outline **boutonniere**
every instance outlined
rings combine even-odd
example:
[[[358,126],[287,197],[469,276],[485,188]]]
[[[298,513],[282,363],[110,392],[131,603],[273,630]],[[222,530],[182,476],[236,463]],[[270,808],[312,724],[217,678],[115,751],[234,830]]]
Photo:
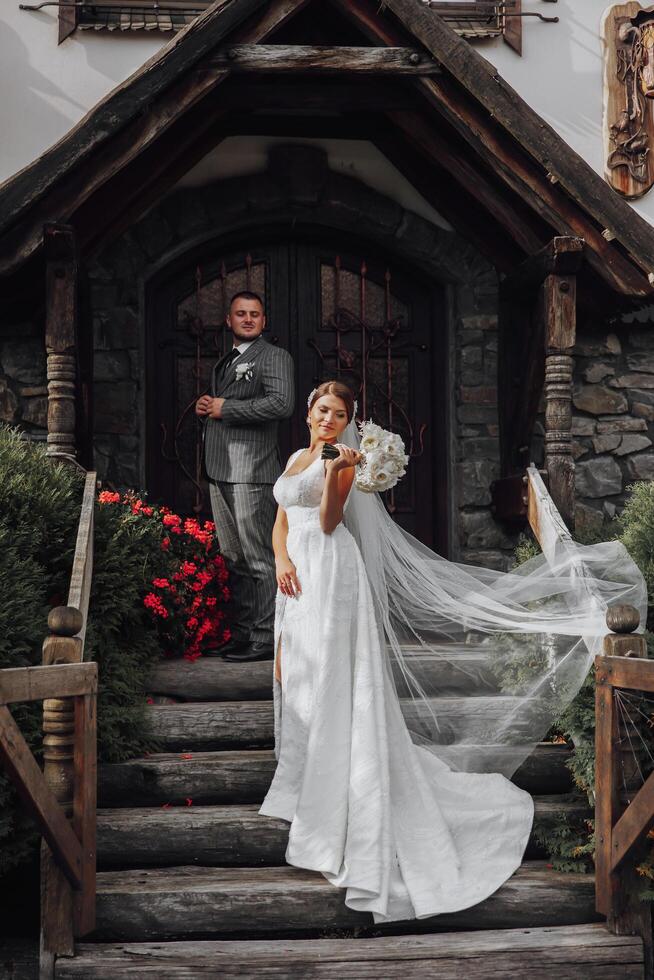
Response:
[[[238,363],[235,368],[235,377],[237,381],[245,380],[249,382],[253,380],[253,374],[254,362],[244,362],[242,363]]]

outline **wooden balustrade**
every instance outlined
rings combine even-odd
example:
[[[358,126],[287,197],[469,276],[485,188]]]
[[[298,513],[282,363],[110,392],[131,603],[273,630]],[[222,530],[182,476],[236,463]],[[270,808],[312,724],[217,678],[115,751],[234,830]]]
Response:
[[[654,693],[654,661],[648,660],[644,636],[634,633],[639,624],[639,612],[629,604],[611,607],[607,613],[607,624],[611,632],[605,637],[603,654],[595,657],[596,700],[595,837],[596,910],[606,916],[608,929],[617,934],[639,934],[643,938],[647,962],[652,970],[652,925],[650,904],[639,901],[637,894],[639,886],[634,867],[646,836],[654,824],[654,773],[639,787],[635,768],[625,769],[624,758],[632,752],[632,741],[621,716],[615,691],[632,690]]]
[[[52,609],[48,618],[50,633],[43,643],[43,664],[48,665],[80,664],[83,659],[90,590],[93,566],[93,522],[97,474],[90,472],[86,476],[68,596],[68,606]],[[92,807],[95,820],[95,798],[81,801],[82,811],[76,808],[73,790],[76,772],[84,763],[85,751],[95,756],[95,745],[86,745],[83,732],[87,730],[69,698],[47,698],[43,703],[44,759],[44,777],[58,803],[78,827],[87,809]],[[80,892],[74,890],[45,839],[41,848],[41,953],[42,973],[47,974],[47,964],[58,955],[73,955],[75,936],[88,932],[88,906],[80,901]]]
[[[41,905],[40,980],[53,979],[55,956],[74,954],[74,937],[85,935],[95,928],[96,786],[96,720],[97,664],[83,662],[93,562],[93,522],[96,487],[96,473],[86,474],[67,604],[51,610],[48,619],[50,634],[43,643],[43,666],[0,670],[0,759],[44,836],[41,847]],[[7,707],[11,702],[43,700],[44,761],[42,773]]]
[[[60,896],[74,895],[74,920],[70,923],[73,934],[81,937],[95,928],[96,791],[96,725],[97,663],[74,663],[0,670],[0,759],[26,807],[41,831],[50,861],[59,874],[55,876]],[[71,783],[73,820],[72,826],[51,784],[41,770],[7,706],[11,703],[55,698],[71,704],[74,717],[74,765]],[[41,978],[53,977],[54,952],[46,949],[41,961]],[[57,932],[50,920],[46,925],[45,936],[47,942]]]
[[[636,779],[638,767],[628,760],[633,751],[615,700],[615,689],[637,690],[654,693],[654,660],[648,660],[644,635],[635,632],[639,625],[639,611],[629,604],[617,604],[607,609],[606,620],[609,632],[604,638],[603,653],[595,658],[596,686],[595,856],[596,910],[606,916],[608,929],[617,934],[639,934],[643,939],[649,977],[654,971],[651,908],[637,899],[638,886],[634,869],[634,858],[644,839],[654,825],[654,772],[639,789]],[[536,468],[532,464],[527,471],[527,502],[529,523],[548,562],[553,562],[557,553],[567,553],[576,575],[577,585],[587,589],[592,597],[594,590],[593,581],[576,550],[570,533]]]

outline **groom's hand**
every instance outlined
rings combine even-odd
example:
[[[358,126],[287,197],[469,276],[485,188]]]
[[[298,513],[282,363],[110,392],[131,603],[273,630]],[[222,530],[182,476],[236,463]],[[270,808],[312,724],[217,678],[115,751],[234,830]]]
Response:
[[[205,394],[198,399],[195,406],[196,415],[201,417],[206,416],[209,412],[210,407],[213,400],[210,395]]]
[[[222,416],[222,408],[225,398],[212,397],[208,395],[204,395],[197,401],[195,411],[198,416],[208,416],[215,419],[220,419]]]

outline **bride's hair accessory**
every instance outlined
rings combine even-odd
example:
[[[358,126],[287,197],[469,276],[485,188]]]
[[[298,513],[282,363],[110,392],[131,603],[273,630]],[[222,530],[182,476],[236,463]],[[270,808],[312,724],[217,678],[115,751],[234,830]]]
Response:
[[[332,394],[341,399],[345,404],[348,416],[348,422],[352,421],[356,415],[358,406],[350,387],[341,381],[333,380],[322,383],[310,391],[307,401],[307,407],[309,412],[316,400],[326,394]]]

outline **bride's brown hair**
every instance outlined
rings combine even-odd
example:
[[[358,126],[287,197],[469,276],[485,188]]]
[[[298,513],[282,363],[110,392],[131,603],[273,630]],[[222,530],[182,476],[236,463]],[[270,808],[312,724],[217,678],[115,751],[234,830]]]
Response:
[[[331,394],[341,399],[345,405],[349,423],[352,419],[354,414],[354,396],[350,388],[345,384],[339,381],[327,381],[320,384],[313,392],[308,405],[309,413],[318,399],[327,394]]]

